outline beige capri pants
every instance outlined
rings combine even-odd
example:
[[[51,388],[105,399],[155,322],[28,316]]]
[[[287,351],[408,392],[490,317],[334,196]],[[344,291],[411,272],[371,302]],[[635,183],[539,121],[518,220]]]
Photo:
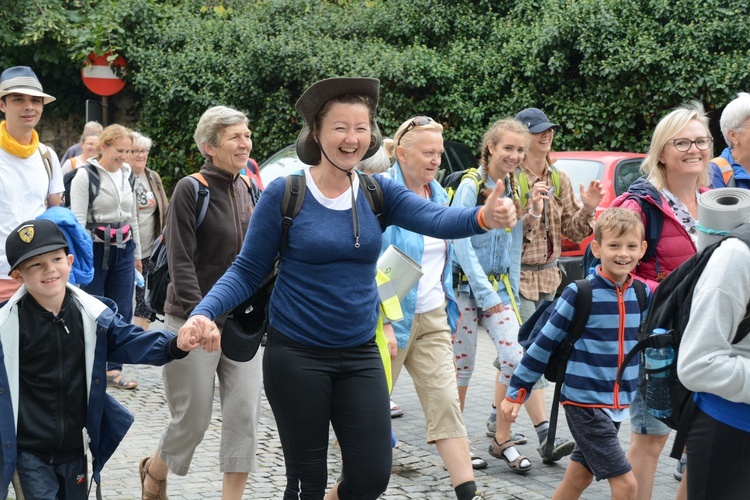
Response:
[[[187,474],[196,448],[202,440],[211,420],[216,376],[219,381],[221,415],[220,472],[233,472],[248,473],[256,471],[257,430],[260,412],[262,379],[262,355],[257,355],[249,362],[234,362],[227,358],[219,351],[208,353],[201,349],[196,349],[185,358],[168,363],[163,368],[164,389],[172,419],[162,434],[158,449],[159,455],[173,473],[182,476]],[[186,320],[167,314],[165,322],[167,330],[177,332]]]
[[[433,443],[437,440],[444,439],[467,437],[457,391],[456,371],[450,331],[444,305],[431,311],[414,315],[409,339],[406,349],[399,349],[396,357],[392,362],[393,383],[395,387],[402,366],[406,368],[412,379],[425,416],[427,429],[426,434],[428,443]]]

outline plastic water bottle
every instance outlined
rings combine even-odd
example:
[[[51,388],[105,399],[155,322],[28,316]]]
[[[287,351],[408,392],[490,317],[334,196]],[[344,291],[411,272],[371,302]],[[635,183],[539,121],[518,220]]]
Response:
[[[669,383],[670,369],[657,372],[654,371],[671,365],[675,355],[673,347],[670,345],[659,348],[645,348],[645,364],[647,383],[646,405],[649,413],[656,418],[665,418],[671,416],[671,399]],[[662,335],[667,333],[665,329],[658,328],[653,330],[653,335]]]
[[[145,283],[145,281],[143,276],[139,271],[135,270],[135,285],[140,288],[144,287]]]

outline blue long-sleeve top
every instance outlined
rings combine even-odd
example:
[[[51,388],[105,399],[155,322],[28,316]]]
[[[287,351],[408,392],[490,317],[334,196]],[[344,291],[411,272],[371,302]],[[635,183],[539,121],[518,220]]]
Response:
[[[374,336],[379,313],[379,301],[375,280],[376,264],[381,248],[382,230],[366,199],[358,193],[356,203],[360,224],[360,247],[355,249],[351,210],[332,210],[321,205],[307,189],[303,204],[288,231],[286,247],[281,254],[279,272],[271,299],[269,314],[270,325],[295,341],[305,345],[328,348],[345,348],[362,344]],[[254,211],[242,248],[236,260],[191,314],[201,314],[213,319],[237,306],[254,293],[270,270],[279,251],[282,232],[282,202],[285,189],[285,179],[274,180],[265,190]],[[383,213],[385,225],[396,225],[441,239],[460,238],[483,232],[477,220],[478,208],[468,209],[448,208],[420,197],[382,175],[377,175],[384,196]]]
[[[638,359],[634,358],[624,371],[621,384],[616,384],[616,375],[623,358],[637,344],[637,330],[648,309],[641,312],[636,293],[632,285],[632,275],[621,287],[602,274],[600,266],[588,279],[592,282],[592,300],[591,313],[581,336],[575,344],[567,365],[561,395],[561,404],[616,409],[629,408],[638,386]],[[534,384],[543,374],[552,353],[566,336],[572,322],[578,289],[574,281],[565,288],[552,313],[533,344],[529,348],[511,378],[506,397],[509,401],[521,403],[528,397]],[[651,295],[648,291],[648,302]]]
[[[424,237],[421,233],[408,230],[398,226],[389,226],[383,234],[381,254],[392,244],[404,252],[421,265],[424,252]],[[419,282],[417,282],[401,303],[401,308],[404,316],[402,320],[392,323],[396,337],[398,348],[403,349],[407,348],[418,299]],[[458,306],[453,292],[452,275],[452,244],[448,240],[446,247],[445,262],[442,273],[442,287],[447,299],[446,311],[451,332],[455,332],[459,316]],[[448,205],[448,195],[437,180],[433,180],[429,184],[430,201],[442,205]],[[405,185],[404,175],[400,166],[397,161],[386,173],[398,184]]]
[[[455,260],[468,279],[468,289],[466,283],[457,284],[460,291],[471,291],[477,304],[481,309],[486,310],[501,303],[505,305],[510,304],[510,295],[503,285],[498,285],[497,292],[487,276],[508,274],[509,280],[516,304],[519,303],[519,288],[523,239],[523,224],[519,223],[509,232],[503,229],[497,229],[467,238],[455,240]],[[475,207],[477,200],[477,184],[471,179],[465,179],[459,186],[454,196],[452,206],[467,207]],[[487,187],[494,190],[495,182],[488,176]],[[505,197],[513,197],[507,181]],[[484,166],[480,168],[478,173],[482,174]]]

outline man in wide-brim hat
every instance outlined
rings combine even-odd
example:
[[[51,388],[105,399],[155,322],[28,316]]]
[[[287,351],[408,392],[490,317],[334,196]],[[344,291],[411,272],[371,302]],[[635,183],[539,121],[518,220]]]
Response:
[[[54,101],[54,97],[45,93],[39,79],[31,68],[24,66],[15,66],[7,69],[0,74],[0,110],[6,117],[0,124],[0,183],[3,194],[0,198],[0,213],[5,214],[0,220],[0,301],[8,299],[20,286],[8,276],[9,266],[4,250],[6,237],[20,222],[38,217],[49,206],[59,205],[64,186],[58,158],[54,151],[40,142],[35,128],[42,115],[44,105]]]

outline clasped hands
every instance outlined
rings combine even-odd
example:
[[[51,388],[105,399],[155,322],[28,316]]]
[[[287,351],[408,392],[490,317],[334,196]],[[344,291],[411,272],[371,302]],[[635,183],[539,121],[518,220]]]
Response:
[[[207,317],[202,315],[194,315],[189,318],[179,330],[177,336],[177,347],[184,351],[191,351],[199,347],[208,352],[218,351],[221,347],[221,337],[219,329],[214,322]]]

